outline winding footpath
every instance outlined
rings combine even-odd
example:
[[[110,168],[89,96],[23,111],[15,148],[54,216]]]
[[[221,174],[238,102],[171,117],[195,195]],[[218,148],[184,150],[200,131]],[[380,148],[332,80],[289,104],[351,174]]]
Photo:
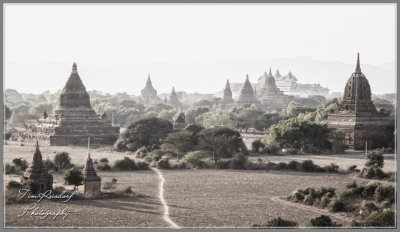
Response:
[[[160,180],[159,187],[159,198],[164,208],[163,219],[174,228],[178,229],[180,228],[174,221],[173,222],[169,216],[169,208],[164,198],[164,186],[165,180],[161,172],[161,171],[156,168],[150,168],[157,173]]]
[[[271,200],[272,200],[279,203],[294,207],[301,209],[319,213],[331,216],[332,217],[345,221],[350,222],[352,221],[352,219],[334,214],[328,211],[315,208],[315,207],[310,206],[302,205],[298,203],[295,203],[284,200],[277,197],[272,197]]]

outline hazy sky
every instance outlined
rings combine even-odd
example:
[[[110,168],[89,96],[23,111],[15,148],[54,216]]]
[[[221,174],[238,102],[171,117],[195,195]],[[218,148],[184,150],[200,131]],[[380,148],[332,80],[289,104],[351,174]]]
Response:
[[[365,55],[363,61],[370,64],[378,64],[395,62],[395,4],[174,4],[14,4],[5,4],[5,60],[21,64],[34,64],[46,62],[55,62],[70,63],[74,61],[99,65],[137,65],[161,62],[176,63],[205,63],[228,60],[287,58],[307,56],[322,60],[337,60],[350,63],[354,61],[354,54],[358,51]]]
[[[355,53],[361,52],[363,63],[375,65],[395,62],[396,54],[396,4],[6,4],[4,10],[5,63],[10,62],[22,65],[53,63],[70,64],[75,61],[79,64],[110,66],[134,66],[157,63],[182,64],[200,63],[204,64],[229,60],[241,61],[262,59],[291,58],[307,56],[324,61],[338,60],[347,63],[355,63]]]

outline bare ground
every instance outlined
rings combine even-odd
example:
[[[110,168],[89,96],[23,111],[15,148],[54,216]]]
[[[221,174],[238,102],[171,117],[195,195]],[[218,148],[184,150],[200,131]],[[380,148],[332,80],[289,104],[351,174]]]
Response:
[[[276,201],[276,199],[287,196],[297,188],[328,186],[337,188],[339,193],[343,190],[346,184],[355,180],[366,183],[370,180],[360,179],[355,176],[321,173],[281,172],[249,171],[219,170],[162,170],[165,180],[165,189],[164,196],[169,208],[171,219],[181,227],[250,227],[254,224],[261,224],[278,216],[298,222],[300,226],[305,226],[308,220],[321,214],[311,210]],[[59,219],[53,220],[49,218],[41,220],[30,216],[18,217],[23,211],[27,204],[7,204],[5,208],[5,222],[7,227],[29,227],[36,226],[77,227],[170,227],[163,219],[163,208],[158,198],[158,189],[159,181],[155,172],[150,170],[135,172],[97,172],[102,178],[102,185],[115,177],[118,181],[118,189],[124,189],[131,185],[133,191],[140,197],[126,197],[114,199],[82,200],[75,200],[67,203],[43,201],[38,204],[41,209],[61,209],[65,207],[70,207],[70,214],[65,220]],[[320,165],[335,162],[342,168],[355,164],[360,168],[358,164],[363,161],[363,154],[356,154],[349,156],[345,155],[315,156],[296,155],[286,156],[267,156],[272,162],[285,162],[294,159],[312,159],[315,163]],[[24,146],[20,146],[20,142],[8,142],[4,147],[4,162],[11,163],[14,158],[21,157],[31,163],[34,150],[34,143],[23,142]],[[69,151],[73,164],[84,165],[87,155],[86,148],[78,147],[52,147],[40,141],[43,158],[53,158],[57,151]],[[112,147],[98,148],[91,148],[91,155],[93,159],[108,158],[111,164],[116,160],[126,156],[133,158],[134,154],[130,152],[120,153],[113,151]],[[395,159],[385,159],[385,167],[395,171]],[[55,186],[64,184],[62,173],[54,174]],[[339,219],[348,216],[339,214],[339,218],[333,216],[333,220],[344,225],[349,225],[349,221]],[[5,184],[10,179],[18,179],[18,175],[5,175]],[[256,161],[259,157],[249,158]],[[63,186],[69,188],[73,186]]]
[[[102,183],[110,181],[113,177],[118,179],[118,188],[121,189],[131,186],[133,192],[140,196],[134,197],[125,197],[113,199],[79,200],[72,200],[66,203],[44,200],[38,203],[39,209],[54,210],[60,210],[69,206],[70,215],[64,219],[58,218],[55,220],[48,218],[40,220],[38,217],[26,216],[18,217],[29,203],[7,204],[6,209],[5,221],[7,227],[21,227],[44,226],[67,227],[169,227],[162,219],[162,206],[158,196],[158,180],[157,176],[153,171],[128,172],[102,172],[98,173],[102,178]],[[59,174],[54,177],[59,183],[62,179],[62,175]]]
[[[305,226],[310,219],[320,215],[320,213],[274,201],[273,198],[285,197],[298,188],[329,186],[337,189],[338,193],[342,192],[346,184],[351,182],[355,179],[349,176],[334,174],[324,174],[289,172],[238,171],[225,170],[164,170],[163,173],[166,179],[165,194],[167,203],[180,206],[170,209],[170,216],[180,227],[250,227],[254,224],[263,224],[274,218],[279,217],[296,221],[301,226]],[[346,226],[350,225],[350,221],[337,218],[332,219]],[[359,179],[356,181],[367,183],[366,179]],[[343,217],[349,217],[341,213],[337,213]]]

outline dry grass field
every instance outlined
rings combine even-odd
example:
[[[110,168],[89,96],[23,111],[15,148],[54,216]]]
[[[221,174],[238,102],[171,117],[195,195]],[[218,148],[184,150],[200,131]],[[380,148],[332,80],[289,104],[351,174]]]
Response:
[[[280,172],[221,170],[209,170],[195,169],[193,170],[162,170],[165,179],[164,196],[169,208],[171,219],[181,227],[250,227],[254,224],[261,224],[278,216],[298,222],[300,226],[305,226],[308,220],[321,214],[310,208],[285,204],[277,199],[287,196],[293,191],[298,188],[327,186],[336,188],[339,194],[347,183],[354,181],[367,183],[370,181],[347,175],[320,173]],[[159,179],[153,170],[131,172],[97,172],[102,178],[102,185],[115,177],[118,181],[118,189],[122,190],[130,186],[133,192],[140,196],[109,199],[85,200],[72,200],[66,203],[51,201],[43,201],[39,203],[39,207],[45,209],[61,209],[69,206],[70,215],[64,220],[60,218],[53,220],[49,218],[41,220],[36,217],[27,216],[19,217],[27,203],[7,204],[5,208],[5,222],[7,227],[53,226],[60,227],[166,227],[170,226],[163,220],[163,207],[158,197],[158,191]],[[298,160],[311,159],[317,164],[328,164],[335,161],[342,169],[354,163],[360,168],[363,154],[352,154],[348,156],[344,155],[316,156],[296,155],[288,156],[267,156],[272,162],[284,162],[294,159]],[[39,142],[41,151],[44,159],[48,158],[53,159],[56,152],[65,151],[70,153],[72,163],[83,166],[87,156],[87,148],[71,147],[51,147],[43,142]],[[34,152],[34,142],[24,142],[24,146],[20,146],[20,142],[8,142],[4,147],[4,162],[11,163],[13,158],[21,157],[30,163]],[[127,156],[134,159],[134,154],[130,152],[120,153],[113,151],[111,147],[91,149],[91,155],[93,159],[108,158],[111,164],[116,160]],[[350,225],[348,216],[341,213],[334,213],[331,219],[346,226]],[[385,159],[385,169],[395,171],[395,159]],[[55,186],[63,184],[63,173],[54,174]],[[18,179],[18,175],[6,175],[3,182],[7,183],[11,179]],[[251,157],[255,162],[259,157]],[[70,190],[73,186],[67,186]]]

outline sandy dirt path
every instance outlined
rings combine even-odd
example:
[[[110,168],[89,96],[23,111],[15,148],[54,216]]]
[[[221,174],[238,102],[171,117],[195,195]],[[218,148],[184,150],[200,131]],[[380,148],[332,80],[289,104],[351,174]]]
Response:
[[[179,227],[174,221],[173,222],[169,216],[169,208],[164,198],[164,186],[165,180],[161,172],[161,171],[156,168],[150,168],[157,173],[160,180],[159,189],[159,197],[162,204],[164,208],[163,219],[168,223],[172,226],[170,227],[176,228],[178,229]]]

